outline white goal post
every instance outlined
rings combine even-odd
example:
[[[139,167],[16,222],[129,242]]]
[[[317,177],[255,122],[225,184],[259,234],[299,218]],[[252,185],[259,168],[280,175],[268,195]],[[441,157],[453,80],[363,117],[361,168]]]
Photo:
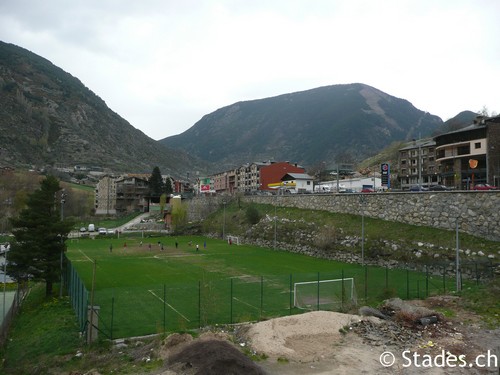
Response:
[[[233,244],[240,245],[240,241],[238,236],[227,235],[226,237],[228,244]]]
[[[322,280],[303,282],[298,282],[294,283],[294,307],[302,309],[315,309],[319,307],[323,309],[337,309],[341,308],[345,305],[357,305],[357,299],[354,278],[345,278],[341,279]]]

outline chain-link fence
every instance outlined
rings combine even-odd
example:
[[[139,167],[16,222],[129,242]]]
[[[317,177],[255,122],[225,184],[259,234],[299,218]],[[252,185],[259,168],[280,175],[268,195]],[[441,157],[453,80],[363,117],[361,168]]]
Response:
[[[92,324],[108,339],[138,336],[157,333],[194,329],[206,326],[255,321],[314,310],[355,311],[361,305],[374,305],[387,298],[418,299],[439,294],[445,294],[456,289],[457,285],[453,270],[449,265],[408,265],[407,269],[394,269],[379,267],[361,267],[350,271],[339,270],[317,273],[296,273],[287,275],[245,276],[214,280],[202,280],[190,282],[96,289],[93,297],[94,305],[99,307],[98,316]],[[82,330],[86,329],[89,323],[88,309],[91,295],[68,260],[68,291]],[[465,283],[460,278],[458,285],[479,282],[492,273],[492,264],[470,263],[461,266],[478,273]]]

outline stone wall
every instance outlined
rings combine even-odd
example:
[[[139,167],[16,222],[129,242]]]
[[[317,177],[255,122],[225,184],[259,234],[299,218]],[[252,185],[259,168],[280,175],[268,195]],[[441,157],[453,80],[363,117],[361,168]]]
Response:
[[[447,229],[454,229],[458,217],[459,231],[464,232],[492,240],[500,241],[500,191],[477,192],[471,191],[453,192],[394,193],[354,194],[315,194],[275,196],[245,196],[242,200],[266,204],[277,204],[281,206],[294,207],[303,209],[322,210],[333,212],[361,215],[363,208],[365,216],[391,221]]]

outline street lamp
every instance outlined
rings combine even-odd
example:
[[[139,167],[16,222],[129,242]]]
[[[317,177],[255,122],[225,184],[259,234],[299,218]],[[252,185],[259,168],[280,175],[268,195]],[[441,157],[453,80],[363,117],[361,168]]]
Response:
[[[359,200],[361,205],[362,217],[362,221],[361,248],[361,261],[363,267],[364,265],[364,242],[365,238],[364,229],[364,219],[365,203],[366,201],[364,196],[362,195],[360,195]]]
[[[63,280],[63,246],[61,247],[60,260],[60,272],[61,270],[60,279],[60,284],[59,297],[62,298]],[[66,197],[65,193],[65,189],[62,189],[61,192],[60,204],[61,206],[60,212],[61,218],[61,222],[63,222],[64,218],[64,209],[65,197]],[[63,243],[64,242],[62,234],[61,235],[61,243]]]
[[[459,217],[457,214],[456,223],[456,255],[455,253],[456,259],[456,265],[455,263],[456,269],[456,290],[458,293],[461,289],[460,276],[460,271],[459,250]]]
[[[225,213],[226,209],[226,201],[224,198],[223,201],[222,201],[224,209],[223,210],[223,225],[222,238],[224,241],[225,237],[225,231],[226,217]]]

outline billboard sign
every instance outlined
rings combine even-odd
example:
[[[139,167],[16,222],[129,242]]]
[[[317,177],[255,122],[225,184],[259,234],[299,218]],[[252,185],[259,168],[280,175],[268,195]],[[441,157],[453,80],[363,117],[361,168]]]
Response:
[[[382,163],[381,166],[381,182],[382,186],[387,186],[385,187],[390,188],[390,165],[387,163]]]

